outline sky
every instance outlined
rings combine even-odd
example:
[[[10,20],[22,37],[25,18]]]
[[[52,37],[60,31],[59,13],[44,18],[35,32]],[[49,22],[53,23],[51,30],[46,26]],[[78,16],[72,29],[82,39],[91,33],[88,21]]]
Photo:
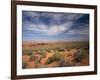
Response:
[[[89,14],[83,13],[85,14],[81,13],[69,13],[65,12],[67,13],[57,12],[50,12],[34,11],[22,11],[22,33],[23,37],[22,37],[24,41],[88,41],[89,39]]]

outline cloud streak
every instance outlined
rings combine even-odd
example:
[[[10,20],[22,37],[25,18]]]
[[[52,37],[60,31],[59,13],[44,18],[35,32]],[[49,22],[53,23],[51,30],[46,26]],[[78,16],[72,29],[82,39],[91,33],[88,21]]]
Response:
[[[57,37],[57,39],[61,40],[61,38],[64,39],[61,37],[59,36],[63,36],[67,38],[65,39],[70,39],[68,40],[72,39],[73,36],[76,36],[78,39],[85,38],[87,37],[88,38],[89,34],[89,15],[87,14],[71,13],[63,13],[47,12],[41,12],[23,11],[22,15],[23,19],[22,17],[23,29],[23,39],[29,38],[30,39],[34,39],[35,36],[38,40],[40,36],[45,39],[49,39],[47,40],[51,39],[55,40]],[[77,37],[77,35],[80,35],[80,38],[79,36]],[[28,36],[32,35],[31,36],[31,37]],[[55,36],[56,38],[54,38]],[[89,39],[87,39],[85,39],[87,40]]]
[[[45,35],[57,35],[64,32],[69,30],[72,24],[72,22],[68,22],[70,23],[60,24],[62,25],[58,25],[54,24],[56,25],[52,25],[38,24],[30,24],[32,23],[25,24],[26,28],[25,26],[24,30],[35,31],[40,32]],[[27,26],[28,26],[28,27],[27,28]]]

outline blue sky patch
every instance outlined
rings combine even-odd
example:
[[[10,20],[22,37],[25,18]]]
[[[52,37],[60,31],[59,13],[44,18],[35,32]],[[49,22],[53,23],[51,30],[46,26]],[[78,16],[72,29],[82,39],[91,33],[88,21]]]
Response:
[[[22,11],[22,28],[23,40],[26,41],[88,41],[89,39],[89,14],[75,13],[70,13],[54,12],[47,12],[31,11]]]

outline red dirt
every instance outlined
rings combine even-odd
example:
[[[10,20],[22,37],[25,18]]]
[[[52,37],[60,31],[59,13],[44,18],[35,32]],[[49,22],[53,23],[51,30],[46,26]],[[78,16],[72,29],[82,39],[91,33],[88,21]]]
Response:
[[[30,56],[28,55],[23,55],[22,58],[23,63],[26,63],[30,61]]]

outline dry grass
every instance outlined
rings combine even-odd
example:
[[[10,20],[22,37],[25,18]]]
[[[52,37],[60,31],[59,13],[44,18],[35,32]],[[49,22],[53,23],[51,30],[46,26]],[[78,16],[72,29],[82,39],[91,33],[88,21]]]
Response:
[[[34,43],[36,44],[30,43],[26,44],[26,42],[23,46],[23,55],[22,60],[24,64],[22,65],[24,65],[24,69],[29,68],[39,68],[54,67],[62,67],[77,66],[85,66],[89,65],[89,53],[88,42],[59,42],[59,43],[57,42],[55,43]]]

